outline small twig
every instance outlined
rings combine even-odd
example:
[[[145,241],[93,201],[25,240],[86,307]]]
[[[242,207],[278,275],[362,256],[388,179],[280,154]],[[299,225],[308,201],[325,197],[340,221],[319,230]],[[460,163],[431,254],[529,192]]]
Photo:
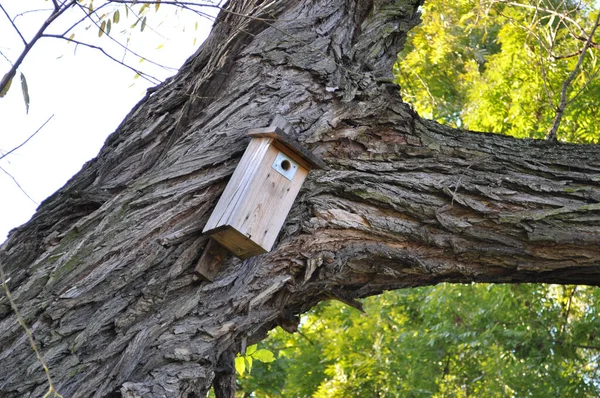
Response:
[[[552,126],[546,138],[547,140],[554,141],[557,139],[557,134],[564,112],[565,108],[568,104],[567,99],[567,91],[569,86],[577,74],[582,64],[593,37],[597,28],[600,23],[600,12],[596,19],[586,42],[583,47],[577,63],[573,70],[564,82],[562,86],[560,102],[556,110],[555,118]]]
[[[175,71],[178,69],[176,68],[170,67],[160,64],[140,55],[127,47],[106,32],[103,33],[114,42],[128,52],[141,59],[143,59],[150,63],[162,68],[166,70]],[[86,15],[83,19],[88,18],[99,30],[100,28],[97,22],[92,19],[90,15],[87,14],[85,10],[82,5],[77,4],[80,8]],[[97,15],[97,9],[93,13]],[[115,59],[111,57],[111,59]]]
[[[569,317],[572,304],[573,298],[577,289],[577,286],[574,286],[569,295],[568,301],[567,303],[567,307],[565,311],[564,318],[564,322],[561,326],[561,327],[559,335],[562,335],[568,322]]]
[[[4,172],[4,173],[10,177],[17,186],[27,197],[29,199],[35,204],[38,205],[38,204],[34,199],[30,197],[27,193],[20,185],[16,179],[7,171],[4,168],[0,167],[0,171]]]
[[[4,75],[0,81],[0,92],[4,92],[9,83],[15,75],[17,70],[26,56],[33,47],[36,42],[43,36],[45,30],[49,27],[52,22],[73,5],[77,3],[77,0],[72,0],[67,3],[66,2],[64,7],[52,13],[44,22],[40,28],[31,40],[31,41],[26,44],[24,49],[18,58],[14,63],[8,72]]]
[[[31,13],[40,12],[44,12],[53,11],[53,8],[46,8],[44,9],[39,9],[31,10],[27,10],[15,15],[14,19],[12,20],[16,21],[17,18],[24,15]]]
[[[76,27],[87,18],[89,17],[87,12],[84,12],[85,15],[80,19],[69,27],[68,29],[63,32],[62,36],[66,36],[68,32],[69,32]],[[101,5],[96,9],[95,10],[96,12],[109,5],[109,3],[105,3]],[[81,9],[81,5],[78,4],[80,7]]]
[[[5,153],[0,156],[0,160],[6,157],[23,146],[39,132],[54,116],[54,114],[53,114],[32,134],[24,141],[20,144],[12,149]]]
[[[25,46],[27,46],[27,42],[24,38],[20,31],[17,27],[13,20],[7,12],[2,5],[0,5],[0,9],[3,11],[7,18],[8,19],[15,30],[16,31],[23,42]]]
[[[12,309],[15,314],[20,325],[26,333],[30,344],[38,360],[41,364],[46,374],[49,387],[43,398],[46,398],[52,396],[60,398],[64,398],[56,390],[53,384],[49,369],[39,351],[33,337],[31,330],[27,326],[16,305],[9,290],[1,262],[0,263],[0,277],[4,291]]]
[[[42,37],[51,38],[55,38],[64,40],[86,47],[97,50],[101,52],[110,59],[133,71],[138,74],[143,78],[153,84],[157,84],[161,82],[161,80],[151,75],[134,68],[120,61],[111,55],[106,52],[103,48],[83,42],[65,37],[61,35],[46,34]]]
[[[549,14],[560,17],[565,15],[553,10],[532,5],[524,4],[516,2],[509,1],[503,0],[498,1],[492,1],[492,3],[496,3],[495,2],[523,8],[531,9],[548,13]],[[585,29],[575,20],[569,17],[565,16],[565,19],[580,29],[581,32],[585,33]]]

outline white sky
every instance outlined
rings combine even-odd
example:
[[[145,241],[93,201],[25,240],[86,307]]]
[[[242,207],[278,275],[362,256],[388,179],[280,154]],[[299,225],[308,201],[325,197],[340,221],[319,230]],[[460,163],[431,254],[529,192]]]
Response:
[[[141,78],[134,79],[135,73],[109,59],[98,51],[79,46],[74,54],[75,45],[59,39],[42,38],[35,45],[21,66],[7,95],[0,99],[0,155],[12,149],[34,132],[54,113],[54,118],[33,138],[20,149],[0,161],[0,167],[10,173],[37,204],[32,202],[4,172],[0,169],[0,243],[4,241],[9,230],[24,223],[33,215],[38,204],[65,184],[85,163],[97,154],[107,136],[112,133],[130,110],[144,95],[146,88],[156,85]],[[119,33],[126,29],[131,33],[129,48],[148,59],[176,69],[192,54],[209,33],[212,21],[191,12],[178,11],[166,5],[161,5],[157,13],[153,7],[147,11],[147,23],[144,32],[140,32],[140,24],[133,30],[129,28],[137,19],[131,14],[126,20],[124,9],[120,7],[120,23],[112,25],[111,34],[124,44],[127,39],[126,33]],[[74,39],[101,46],[117,59],[122,59],[125,51],[105,36],[98,38],[98,28],[86,21],[74,30]],[[23,48],[23,44],[4,14],[0,10],[0,52],[11,61],[16,60]],[[31,38],[49,13],[40,11],[19,16],[15,22],[27,41]],[[26,10],[49,9],[51,2],[42,0],[2,0],[1,4],[12,17]],[[124,58],[125,62],[163,80],[177,72],[156,67],[130,54]],[[48,33],[61,33],[83,16],[81,10],[73,9],[63,15],[56,25],[50,27]],[[26,115],[20,84],[19,72],[23,72],[27,80],[31,99],[29,115]],[[0,54],[0,78],[11,68],[9,62]],[[112,14],[116,8],[108,7],[98,12]],[[203,11],[215,15],[218,9],[212,8]],[[96,9],[104,2],[97,0],[93,3]],[[132,8],[137,12],[141,6],[137,5]]]

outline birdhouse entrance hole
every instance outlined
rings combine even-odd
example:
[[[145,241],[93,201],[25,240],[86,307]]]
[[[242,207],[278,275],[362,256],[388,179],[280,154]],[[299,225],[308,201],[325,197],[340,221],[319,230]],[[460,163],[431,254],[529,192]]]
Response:
[[[298,169],[298,164],[288,156],[284,154],[281,150],[277,155],[276,159],[273,163],[272,168],[274,169],[282,175],[287,179],[291,181],[293,180],[295,174]]]

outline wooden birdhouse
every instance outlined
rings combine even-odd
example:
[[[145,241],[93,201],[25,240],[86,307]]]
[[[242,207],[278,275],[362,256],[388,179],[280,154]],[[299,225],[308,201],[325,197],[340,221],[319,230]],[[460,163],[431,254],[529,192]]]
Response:
[[[309,171],[314,168],[321,168],[325,165],[308,151],[301,147],[299,143],[283,131],[282,118],[276,118],[271,127],[250,130],[248,134],[251,138],[248,146],[209,219],[203,231],[224,248],[238,257],[244,259],[270,251],[273,246],[298,193]],[[211,266],[212,270],[202,270],[208,259],[201,259],[195,270],[212,281],[218,266]],[[223,261],[224,254],[210,245],[212,241],[205,250],[203,258],[210,255],[218,257],[219,262]]]

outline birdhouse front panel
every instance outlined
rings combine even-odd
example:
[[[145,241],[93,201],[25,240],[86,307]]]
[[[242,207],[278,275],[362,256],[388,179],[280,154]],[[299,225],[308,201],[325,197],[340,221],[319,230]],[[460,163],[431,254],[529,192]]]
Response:
[[[305,161],[272,138],[257,137],[252,139],[224,192],[204,229],[204,233],[210,233],[212,237],[238,257],[245,258],[270,251],[301,187],[308,173],[308,168]]]

